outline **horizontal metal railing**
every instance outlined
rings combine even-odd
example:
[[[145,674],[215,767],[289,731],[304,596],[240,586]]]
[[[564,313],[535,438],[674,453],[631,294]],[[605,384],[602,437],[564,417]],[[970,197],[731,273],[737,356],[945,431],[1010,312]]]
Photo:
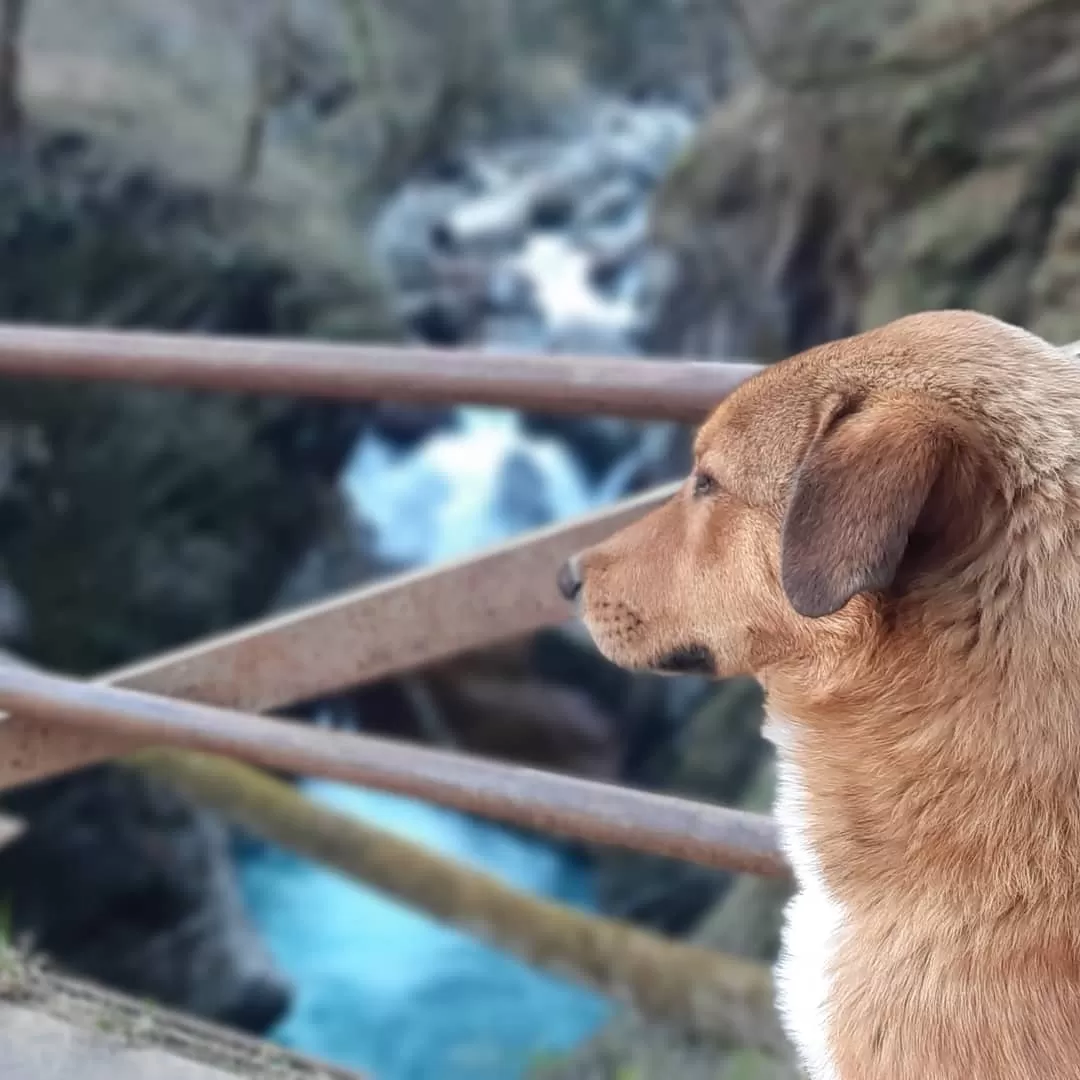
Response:
[[[677,798],[450,753],[359,734],[345,733],[108,686],[60,678],[17,664],[0,664],[0,706],[34,728],[39,739],[53,728],[85,737],[104,733],[121,753],[161,745],[238,757],[260,766],[319,776],[428,799],[432,802],[523,826],[598,843],[616,845],[718,867],[775,876],[787,873],[771,820],[762,816]]]
[[[420,404],[467,403],[566,414],[598,414],[693,423],[761,366],[744,362],[716,363],[494,353],[475,350],[353,345],[319,342],[0,326],[0,374],[38,378],[67,377],[221,391],[281,394],[343,400],[390,400]]]

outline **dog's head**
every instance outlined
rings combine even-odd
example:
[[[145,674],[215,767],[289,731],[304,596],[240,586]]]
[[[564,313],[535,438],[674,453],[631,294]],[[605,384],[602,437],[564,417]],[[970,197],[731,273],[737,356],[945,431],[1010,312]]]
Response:
[[[674,499],[575,560],[561,575],[564,592],[579,597],[581,614],[603,654],[623,667],[668,672],[806,676],[830,658],[849,660],[857,649],[872,649],[885,626],[942,604],[1006,516],[1012,499],[1038,477],[1063,466],[1076,439],[1049,403],[1071,393],[1073,415],[1077,409],[1075,368],[1066,357],[1034,336],[989,318],[965,312],[942,312],[909,317],[875,331],[817,348],[774,366],[748,381],[718,407],[697,435],[693,469]]]

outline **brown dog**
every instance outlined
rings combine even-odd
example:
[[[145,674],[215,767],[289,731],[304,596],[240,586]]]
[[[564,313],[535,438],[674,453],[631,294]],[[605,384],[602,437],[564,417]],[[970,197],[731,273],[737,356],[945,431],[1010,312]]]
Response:
[[[800,888],[787,913],[777,984],[784,1022],[812,1080],[1076,1080],[1080,1075],[1080,367],[1040,338],[967,311],[920,314],[794,357],[749,380],[718,408],[697,437],[695,470],[675,499],[573,562],[560,577],[605,656],[626,668],[757,675],[768,694],[768,735],[778,748],[780,776],[776,813]]]

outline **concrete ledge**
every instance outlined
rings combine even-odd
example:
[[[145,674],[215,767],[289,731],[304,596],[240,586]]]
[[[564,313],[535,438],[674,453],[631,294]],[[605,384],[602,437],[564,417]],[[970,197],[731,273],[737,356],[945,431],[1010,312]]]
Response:
[[[257,1039],[253,1039],[47,971],[11,953],[0,951],[0,1079],[8,1080],[257,1080],[365,1080],[358,1075],[292,1054]]]

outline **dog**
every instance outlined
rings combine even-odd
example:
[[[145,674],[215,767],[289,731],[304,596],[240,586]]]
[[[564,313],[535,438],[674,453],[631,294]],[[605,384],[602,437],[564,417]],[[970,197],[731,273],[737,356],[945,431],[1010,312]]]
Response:
[[[786,910],[775,984],[781,1020],[810,1080],[1076,1080],[1080,1075],[1080,365],[1035,335],[977,312],[925,312],[794,356],[756,374],[719,405],[697,435],[692,472],[672,500],[566,564],[558,578],[604,656],[627,669],[756,676],[766,691],[766,735],[776,747],[778,776],[775,815],[798,887]]]

